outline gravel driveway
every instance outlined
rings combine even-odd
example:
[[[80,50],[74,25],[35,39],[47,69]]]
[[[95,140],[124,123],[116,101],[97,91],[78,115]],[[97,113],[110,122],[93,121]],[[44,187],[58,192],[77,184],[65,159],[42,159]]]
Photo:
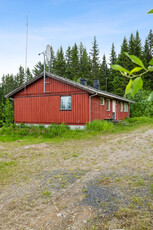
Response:
[[[0,184],[0,229],[5,230],[33,230],[62,230],[105,229],[153,229],[153,217],[152,212],[153,204],[152,200],[153,196],[153,163],[153,130],[147,126],[136,131],[126,134],[100,135],[88,140],[77,140],[55,143],[45,143],[29,145],[25,145],[22,141],[10,144],[6,143],[0,143],[0,162],[16,162],[9,165],[9,169]]]

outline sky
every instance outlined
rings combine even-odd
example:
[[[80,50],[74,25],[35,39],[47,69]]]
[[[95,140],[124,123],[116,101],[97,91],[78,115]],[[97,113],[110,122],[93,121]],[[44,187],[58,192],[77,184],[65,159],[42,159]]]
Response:
[[[153,28],[153,15],[147,15],[147,12],[153,8],[153,0],[42,0],[4,0],[6,1],[0,0],[0,81],[3,74],[16,74],[20,65],[25,67],[26,45],[26,19],[28,16],[28,38],[27,61],[27,66],[32,70],[35,65],[38,61],[43,61],[43,56],[38,54],[46,49],[47,44],[52,45],[55,52],[61,45],[65,51],[69,45],[73,46],[75,42],[79,45],[81,41],[89,52],[92,46],[94,36],[96,36],[100,51],[100,57],[105,54],[108,61],[112,44],[114,42],[116,51],[118,54],[124,37],[125,35],[128,40],[131,33],[135,33],[138,29],[143,44],[149,32],[149,30]]]

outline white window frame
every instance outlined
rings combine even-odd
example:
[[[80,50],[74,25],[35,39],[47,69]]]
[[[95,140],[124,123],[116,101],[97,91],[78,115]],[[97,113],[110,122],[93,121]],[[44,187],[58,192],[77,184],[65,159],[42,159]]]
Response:
[[[72,104],[72,100],[71,96],[61,96],[60,99],[60,111],[71,111]],[[69,108],[65,107],[67,108],[62,108],[62,99],[65,98],[70,98],[71,105],[70,108]],[[67,102],[66,106],[68,104]]]
[[[123,102],[120,102],[120,112],[123,112]]]
[[[110,99],[106,99],[106,110],[109,111],[110,111],[110,103]],[[109,108],[107,108],[107,105],[109,105]],[[109,104],[107,104],[108,102]]]
[[[124,112],[128,112],[128,103],[124,103]]]
[[[104,105],[104,101],[105,101],[103,97],[100,97],[100,105]],[[103,100],[103,103],[101,103],[101,100]]]

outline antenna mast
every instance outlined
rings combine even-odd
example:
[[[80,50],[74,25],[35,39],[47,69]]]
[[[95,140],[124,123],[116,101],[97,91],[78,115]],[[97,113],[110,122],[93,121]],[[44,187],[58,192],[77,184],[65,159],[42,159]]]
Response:
[[[45,72],[45,68],[46,58],[48,62],[49,60],[50,62],[51,57],[51,53],[50,49],[51,49],[50,45],[47,45],[46,50],[38,54],[39,55],[43,54],[44,58],[44,93],[48,93],[46,91],[46,83],[50,83],[48,82],[46,82]]]
[[[25,62],[25,77],[26,79],[27,71],[27,56],[28,42],[28,15],[26,18],[26,49]]]

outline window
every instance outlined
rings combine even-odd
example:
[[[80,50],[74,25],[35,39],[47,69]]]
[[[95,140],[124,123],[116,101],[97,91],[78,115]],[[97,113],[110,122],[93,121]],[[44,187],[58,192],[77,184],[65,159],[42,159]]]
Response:
[[[71,110],[71,96],[61,96],[60,106],[60,110]]]
[[[106,100],[107,104],[107,111],[110,111],[110,100],[108,99]]]
[[[128,112],[128,104],[126,103],[124,103],[124,112]]]
[[[100,97],[100,105],[104,105],[104,98]]]
[[[120,112],[123,112],[123,102],[120,102]]]

